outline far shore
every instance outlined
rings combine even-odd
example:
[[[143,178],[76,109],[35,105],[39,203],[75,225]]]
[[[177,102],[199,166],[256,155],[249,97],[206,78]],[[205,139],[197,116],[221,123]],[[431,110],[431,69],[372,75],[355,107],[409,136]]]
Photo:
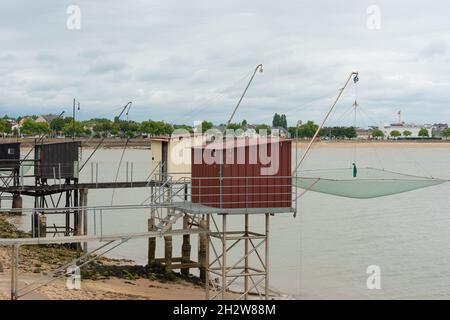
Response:
[[[427,148],[445,148],[450,147],[450,140],[381,140],[329,140],[331,141],[320,140],[313,143],[313,148],[351,148],[355,147],[370,148]],[[302,140],[298,141],[293,140],[293,145],[299,148],[304,148],[308,145],[309,141]]]
[[[333,148],[366,147],[372,148],[373,147],[392,147],[396,148],[403,147],[412,148],[431,147],[435,148],[446,147],[450,147],[450,140],[429,140],[425,139],[411,140],[317,140],[313,144],[313,148]],[[121,138],[108,138],[103,141],[100,147],[105,149],[114,148],[123,148],[126,144],[128,149],[151,149],[151,138],[136,138],[130,139],[127,144],[127,139]],[[5,138],[0,139],[0,143],[20,142],[22,147],[26,149],[31,147],[35,144],[37,139],[31,138]],[[102,139],[98,138],[76,138],[76,141],[80,141],[83,148],[90,149],[96,148]],[[292,139],[293,146],[297,146],[299,148],[304,148],[309,144],[310,140],[306,139],[299,139],[301,140]],[[73,140],[69,138],[46,138],[43,143],[68,142]]]

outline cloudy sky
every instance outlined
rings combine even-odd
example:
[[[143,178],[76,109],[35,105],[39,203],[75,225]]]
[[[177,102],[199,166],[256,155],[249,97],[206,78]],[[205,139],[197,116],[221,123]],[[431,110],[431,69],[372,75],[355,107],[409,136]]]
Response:
[[[410,122],[450,122],[450,26],[448,1],[304,1],[294,0],[160,1],[138,0],[119,1],[51,0],[29,1],[17,0],[1,3],[0,18],[0,114],[13,115],[70,112],[73,96],[81,102],[80,118],[114,117],[118,109],[129,101],[134,101],[129,117],[136,120],[151,119],[191,124],[196,120],[208,119],[218,123],[226,121],[257,64],[264,64],[264,72],[257,75],[234,120],[247,119],[248,123],[270,122],[274,112],[285,113],[291,125],[298,119],[319,121],[349,73],[354,70],[360,71],[360,81],[357,87],[350,85],[329,124],[350,124],[354,121],[351,105],[356,96],[360,106],[357,115],[357,125],[394,121],[398,110],[402,110],[403,120]],[[71,16],[66,11],[71,4],[79,6],[81,13],[80,30],[67,29],[67,21]]]

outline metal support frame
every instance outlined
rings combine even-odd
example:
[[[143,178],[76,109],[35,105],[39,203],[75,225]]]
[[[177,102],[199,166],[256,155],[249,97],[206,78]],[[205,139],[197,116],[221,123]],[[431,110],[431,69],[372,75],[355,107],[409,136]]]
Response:
[[[16,187],[19,186],[20,182],[20,167],[12,167],[10,168],[4,168],[0,169],[0,186],[3,188],[7,188],[12,186]],[[20,197],[20,193],[14,193],[11,195],[7,195],[5,196],[3,190],[0,194],[0,208],[2,200],[7,200],[12,199],[13,203],[13,207],[15,204],[15,199],[16,197]]]
[[[56,243],[84,243],[84,252],[87,253],[87,242],[92,240],[109,241],[142,237],[154,240],[157,236],[164,237],[167,245],[165,259],[156,259],[153,255],[152,260],[161,260],[168,270],[179,269],[189,272],[189,268],[199,268],[203,270],[206,295],[206,299],[227,299],[235,297],[239,299],[248,299],[250,295],[256,295],[263,299],[269,299],[269,223],[271,212],[278,208],[245,209],[238,212],[228,209],[208,208],[215,211],[198,213],[193,210],[188,210],[192,203],[189,199],[187,179],[174,180],[168,175],[158,184],[149,184],[150,189],[149,204],[137,206],[150,208],[151,223],[148,232],[138,234],[114,235],[97,235],[94,228],[94,235],[87,236],[87,218],[88,214],[87,199],[87,188],[80,188],[74,180],[74,188],[63,189],[47,193],[36,193],[33,214],[54,214],[67,213],[68,222],[65,227],[70,225],[70,214],[74,214],[74,229],[64,230],[65,236],[58,239],[48,238],[41,234],[37,234],[38,239],[17,239],[13,241],[4,239],[3,242],[12,246],[11,299],[19,298],[17,280],[18,274],[19,246],[25,244]],[[196,262],[190,260],[188,251],[179,258],[172,256],[171,239],[173,235],[183,236],[186,249],[189,244],[189,237],[195,233],[203,236],[202,255]],[[264,233],[253,232],[250,227],[250,214],[253,219],[264,219]],[[230,219],[244,219],[244,230],[230,230]],[[173,230],[172,226],[183,216],[183,226],[181,230]],[[65,207],[60,207],[59,203],[67,192]],[[60,198],[55,203],[51,195],[59,192]],[[46,186],[46,182],[36,179],[36,188],[40,185]],[[176,205],[175,199],[181,197],[183,201]],[[217,216],[221,216],[220,226],[216,220]],[[290,212],[291,208],[280,208]],[[65,186],[72,182],[66,180]]]
[[[229,230],[229,218],[228,214],[222,214],[222,222],[220,227],[212,215],[208,215],[208,220],[212,220],[215,231],[210,231],[209,235],[210,239],[209,244],[210,250],[213,255],[212,261],[208,262],[208,280],[206,283],[206,298],[211,300],[218,299],[229,299],[236,295],[238,300],[244,299],[248,299],[249,295],[256,295],[262,299],[269,299],[269,226],[270,214],[264,214],[265,220],[265,224],[264,233],[258,233],[250,230],[249,215],[245,215],[244,230],[240,231]],[[229,259],[231,250],[235,252],[242,250],[243,256],[236,256],[234,262]],[[213,289],[210,293],[210,285]]]
[[[74,266],[81,268],[96,260],[129,240],[129,238],[120,238],[122,239],[109,240],[92,251],[81,256],[68,263],[67,263],[48,274],[33,282],[27,284],[20,289],[18,284],[19,274],[19,245],[17,244],[11,246],[12,250],[11,282],[11,300],[16,300],[50,283],[69,274],[67,271],[69,267]],[[104,251],[98,253],[101,249],[105,249]]]
[[[78,203],[84,200],[77,186],[78,182],[78,179],[64,179],[63,185],[59,180],[59,185],[64,187],[60,191],[50,192],[39,191],[34,193],[34,207],[43,209],[48,208],[60,209],[60,213],[64,213],[65,218],[63,226],[56,226],[56,225],[47,227],[54,236],[59,233],[64,234],[64,236],[77,235],[81,235],[83,231],[82,224],[82,216],[83,212],[79,208],[84,206],[83,203]],[[44,215],[47,213],[43,210],[35,210],[32,215],[32,233],[33,237],[45,237],[46,235],[41,232],[39,223],[40,219],[40,215]],[[47,186],[47,180],[36,177],[35,180],[35,186],[37,190],[41,186]],[[71,219],[71,215],[73,215],[73,219]]]

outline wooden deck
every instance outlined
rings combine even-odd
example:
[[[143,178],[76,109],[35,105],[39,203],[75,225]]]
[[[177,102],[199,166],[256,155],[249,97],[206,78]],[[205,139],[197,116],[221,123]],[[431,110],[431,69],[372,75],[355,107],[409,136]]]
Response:
[[[155,186],[161,186],[163,182],[156,180],[152,180],[148,181],[122,182],[108,182],[88,183],[66,184],[38,185],[40,186],[31,185],[15,186],[0,187],[0,193],[16,193],[26,195],[33,196],[37,194],[41,195],[44,194],[48,195],[49,194],[58,193],[62,191],[67,191],[77,189],[94,189],[137,188],[143,188]]]

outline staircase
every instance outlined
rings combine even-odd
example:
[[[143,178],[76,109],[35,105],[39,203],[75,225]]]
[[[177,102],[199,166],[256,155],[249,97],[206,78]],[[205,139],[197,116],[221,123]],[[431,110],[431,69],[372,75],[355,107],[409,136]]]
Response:
[[[188,183],[188,179],[184,177],[174,181],[172,176],[171,176],[162,172],[164,164],[160,162],[157,167],[152,177],[156,181],[162,182],[154,187],[153,193],[150,196],[150,203],[159,205],[157,207],[152,207],[150,212],[153,219],[155,221],[159,220],[159,223],[155,225],[155,231],[160,231],[161,235],[169,230],[177,221],[177,220],[183,216],[183,212],[176,212],[174,208],[171,207],[174,197],[179,196],[184,189],[185,184]]]

